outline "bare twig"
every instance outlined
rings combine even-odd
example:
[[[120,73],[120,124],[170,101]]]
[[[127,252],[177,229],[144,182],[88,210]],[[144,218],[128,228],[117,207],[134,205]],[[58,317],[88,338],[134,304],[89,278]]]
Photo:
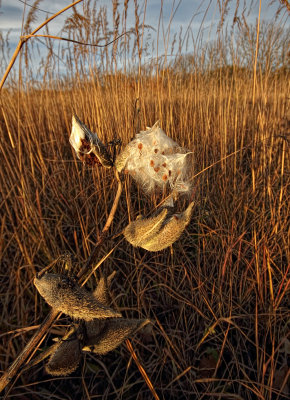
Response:
[[[6,70],[0,83],[0,92],[14,64],[21,49],[23,45],[29,38],[21,37],[19,42],[16,48],[8,66]],[[39,26],[31,33],[32,36],[36,34],[39,30],[49,23],[52,20],[70,8],[83,1],[84,0],[77,0],[53,15],[45,21]]]
[[[52,309],[51,311],[43,322],[25,347],[8,369],[0,378],[0,392],[8,385],[34,349],[38,345],[40,341],[54,321],[59,314],[59,312]]]
[[[57,36],[49,35],[34,34],[38,31],[51,20],[57,16],[61,13],[65,11],[70,7],[83,0],[79,0],[74,3],[55,14],[39,27],[30,34],[26,35],[20,37],[20,40],[9,64],[0,83],[0,90],[1,90],[5,82],[10,71],[13,66],[20,51],[24,43],[30,39],[35,37],[38,38],[40,37],[71,42],[76,44],[94,47],[104,48],[115,42],[125,35],[130,32],[125,32],[120,35],[111,41],[103,45],[82,42],[68,38],[61,37]]]
[[[103,45],[96,44],[83,42],[75,40],[68,38],[50,35],[38,35],[32,34],[21,36],[21,40],[22,39],[25,41],[29,39],[34,37],[39,38],[39,37],[48,38],[65,41],[71,42],[76,44],[88,46],[93,47],[97,47],[102,48],[106,47],[111,44],[115,42],[125,35],[129,33],[130,32],[125,32],[123,33],[114,39],[107,43]]]

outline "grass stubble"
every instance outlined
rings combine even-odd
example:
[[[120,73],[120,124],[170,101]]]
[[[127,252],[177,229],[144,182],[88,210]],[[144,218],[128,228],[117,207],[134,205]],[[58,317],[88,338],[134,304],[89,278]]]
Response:
[[[1,314],[0,318],[1,336],[0,351],[1,371],[5,371],[20,352],[49,310],[33,286],[34,275],[43,267],[53,263],[65,251],[71,252],[76,260],[75,273],[79,271],[90,255],[108,217],[118,187],[112,170],[85,167],[75,156],[68,142],[73,111],[106,142],[118,137],[126,144],[138,130],[153,125],[158,118],[165,132],[179,143],[194,152],[194,211],[192,221],[181,238],[169,249],[154,253],[134,248],[124,239],[100,268],[107,273],[117,270],[113,291],[120,310],[129,318],[149,318],[155,321],[151,334],[139,333],[132,341],[134,349],[160,398],[208,398],[265,399],[288,398],[285,389],[289,375],[280,373],[285,361],[283,352],[289,333],[289,67],[272,70],[259,68],[254,56],[251,64],[241,68],[236,59],[230,66],[213,67],[214,60],[203,65],[203,56],[198,53],[190,60],[189,71],[181,68],[178,56],[175,63],[141,67],[144,26],[140,28],[140,12],[135,1],[135,45],[139,69],[115,68],[117,44],[99,51],[101,71],[90,65],[89,73],[85,73],[81,61],[90,61],[91,53],[86,46],[67,47],[67,79],[44,76],[42,82],[24,79],[29,75],[29,55],[19,77],[19,86],[11,84],[3,88],[1,96],[0,137],[0,204]],[[147,399],[152,395],[124,345],[100,359],[88,354],[84,363],[72,376],[53,379],[44,373],[43,365],[39,365],[20,375],[6,398],[106,398]],[[110,236],[99,250],[98,259],[106,256],[116,244],[115,235],[140,213],[149,214],[160,200],[160,195],[146,196],[128,176],[123,176],[124,188],[114,220],[109,230]],[[105,9],[98,11],[99,22],[92,31],[86,2],[83,9],[86,36],[77,35],[78,13],[67,20],[66,33],[74,32],[74,38],[87,40],[107,32]],[[122,15],[115,3],[113,36],[125,25],[128,5],[125,0]],[[52,335],[61,333],[67,318],[62,316],[49,331]],[[49,334],[40,346],[45,348],[52,342]],[[49,70],[55,59],[50,54],[45,69]],[[122,49],[131,44],[125,36]],[[215,49],[223,53],[223,46],[220,42]]]

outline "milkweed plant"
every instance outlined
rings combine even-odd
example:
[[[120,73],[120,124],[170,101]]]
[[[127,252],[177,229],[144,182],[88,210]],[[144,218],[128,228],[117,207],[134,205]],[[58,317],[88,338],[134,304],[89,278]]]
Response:
[[[140,247],[148,251],[155,252],[165,249],[179,239],[191,219],[194,203],[190,202],[184,211],[174,213],[174,202],[182,195],[190,196],[192,192],[191,176],[193,164],[192,152],[180,146],[173,140],[166,135],[157,121],[153,127],[139,133],[124,148],[119,154],[115,156],[117,142],[112,142],[113,155],[97,134],[92,132],[77,116],[73,114],[71,135],[69,140],[78,157],[82,162],[91,167],[100,166],[107,168],[114,168],[117,173],[129,173],[139,186],[148,194],[159,192],[169,192],[168,198],[158,209],[148,216],[139,215],[135,221],[131,221],[123,230],[124,236],[129,243],[135,247]],[[109,287],[115,272],[108,277],[103,274],[97,285],[95,291],[91,292],[80,286],[75,277],[45,272],[34,278],[34,283],[39,293],[54,310],[64,313],[77,321],[59,341],[59,339],[41,356],[41,360],[50,357],[45,368],[48,373],[55,376],[65,376],[75,371],[79,364],[82,354],[89,351],[99,355],[105,354],[118,346],[126,339],[152,322],[148,319],[125,319],[116,308],[111,306],[112,297]]]
[[[193,203],[190,203],[187,209],[182,213],[173,214],[174,201],[180,193],[189,195],[193,192],[191,180],[193,165],[193,153],[169,138],[161,128],[158,120],[152,127],[138,133],[134,139],[126,145],[124,149],[118,154],[115,160],[112,159],[104,144],[100,141],[97,134],[92,133],[75,114],[72,119],[72,130],[70,138],[70,142],[80,160],[89,165],[100,164],[108,168],[115,166],[118,172],[123,172],[131,175],[138,185],[148,194],[169,189],[170,193],[168,199],[153,216],[145,217],[139,215],[136,221],[132,221],[124,230],[124,235],[128,242],[137,247],[141,247],[149,251],[157,251],[162,250],[170,246],[179,238],[190,221],[193,209]]]

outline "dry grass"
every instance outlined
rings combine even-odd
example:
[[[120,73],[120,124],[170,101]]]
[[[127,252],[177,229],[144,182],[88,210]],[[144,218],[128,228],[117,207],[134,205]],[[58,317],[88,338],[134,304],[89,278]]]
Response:
[[[275,72],[259,70],[255,78],[255,98],[253,103],[252,65],[242,68],[237,66],[212,69],[194,66],[192,74],[175,68],[159,68],[157,75],[152,70],[127,73],[117,70],[99,74],[92,67],[90,75],[84,74],[72,62],[68,75],[74,79],[45,81],[37,88],[33,82],[21,89],[3,89],[1,97],[0,138],[1,231],[0,254],[1,262],[0,293],[3,310],[0,318],[1,336],[0,351],[2,372],[15,359],[50,309],[37,294],[33,282],[34,274],[67,250],[75,256],[77,273],[92,251],[110,211],[117,185],[112,170],[90,169],[77,160],[68,142],[73,111],[106,142],[118,136],[126,144],[137,130],[160,119],[162,127],[169,136],[195,152],[195,174],[230,154],[235,153],[194,178],[196,206],[192,222],[182,237],[172,248],[156,253],[135,249],[123,240],[101,267],[107,273],[118,270],[113,288],[118,306],[129,317],[151,318],[155,321],[152,334],[137,334],[133,341],[133,346],[154,387],[161,399],[225,399],[275,399],[288,397],[277,382],[279,370],[284,363],[282,350],[289,331],[289,173],[289,70]],[[21,374],[7,398],[63,399],[98,398],[148,399],[152,395],[124,345],[115,351],[99,358],[89,354],[82,366],[70,377],[53,379],[45,374],[41,364]],[[139,212],[148,213],[159,200],[147,197],[125,176],[125,186],[110,233],[120,232]],[[120,238],[109,238],[100,250],[99,260],[116,245]],[[55,334],[68,319],[63,316],[52,330]],[[40,348],[50,345],[52,335],[48,335]]]

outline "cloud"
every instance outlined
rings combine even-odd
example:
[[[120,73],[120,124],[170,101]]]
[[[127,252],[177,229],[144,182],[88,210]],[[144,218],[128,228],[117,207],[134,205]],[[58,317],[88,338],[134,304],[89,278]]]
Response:
[[[1,31],[13,30],[21,30],[22,25],[23,13],[25,11],[24,23],[29,12],[32,10],[31,7],[25,6],[22,2],[15,0],[14,1],[13,5],[11,5],[11,0],[2,0],[0,9],[1,13],[0,17],[1,23],[0,27]],[[55,0],[44,0],[39,4],[39,8],[41,8],[41,10],[45,10],[51,13],[55,13],[72,2],[69,0],[64,1],[60,7],[59,1]],[[62,26],[64,21],[67,17],[71,11],[69,11],[58,17],[49,24],[50,29],[55,33],[59,32]],[[36,10],[35,15],[36,19],[31,25],[32,29],[34,29],[42,23],[47,18],[48,14],[40,10]],[[27,1],[27,4],[33,5],[35,1]]]
[[[190,33],[188,44],[185,38],[182,51],[187,52],[193,48],[192,36],[195,40],[201,27],[205,40],[210,40],[214,39],[220,19],[219,10],[216,3],[209,0],[201,0],[197,1],[189,0],[176,1],[172,0],[167,0],[163,2],[162,17],[160,21],[160,14],[161,0],[148,0],[147,5],[145,23],[155,29],[145,29],[145,39],[150,37],[149,49],[153,42],[155,51],[150,50],[152,58],[156,57],[157,42],[158,40],[158,51],[159,55],[165,53],[168,31],[170,28],[169,37],[169,44],[167,52],[171,52],[171,46],[175,33],[178,37],[181,27],[183,38],[186,32]],[[11,48],[17,45],[21,32],[23,11],[25,10],[25,17],[32,9],[26,6],[18,0],[0,0],[0,29],[4,34],[10,31],[9,35]],[[64,0],[60,3],[59,0],[44,0],[39,4],[39,8],[53,13],[58,11],[62,7],[71,4],[71,0]],[[72,14],[72,10],[69,10],[49,23],[49,30],[51,34],[58,36],[65,21]],[[261,15],[262,19],[273,19],[280,3],[276,2],[270,6],[262,1],[262,10]],[[100,0],[96,3],[98,8],[107,6],[108,24],[108,30],[113,30],[114,25],[113,18],[112,3],[105,0]],[[130,28],[135,29],[135,10],[134,3],[132,0],[129,4],[126,27],[128,31]],[[254,2],[250,12],[245,14],[248,23],[255,23],[258,16],[259,6],[258,2]],[[47,17],[47,13],[38,10],[35,15],[36,19],[31,25],[32,30],[39,26]],[[230,8],[225,20],[225,24],[231,25],[233,20],[235,9],[235,3]],[[140,24],[143,22],[144,2],[139,0]],[[123,4],[124,3],[120,2],[119,10],[122,22]],[[82,13],[83,4],[81,3],[75,7]],[[34,5],[34,0],[27,0],[27,4]],[[242,12],[241,4],[239,10],[239,16]],[[175,14],[171,22],[172,12]],[[159,37],[157,37],[158,27],[159,25]],[[285,26],[289,26],[289,19]],[[248,1],[247,6],[252,2]],[[43,33],[43,30],[38,33]]]

